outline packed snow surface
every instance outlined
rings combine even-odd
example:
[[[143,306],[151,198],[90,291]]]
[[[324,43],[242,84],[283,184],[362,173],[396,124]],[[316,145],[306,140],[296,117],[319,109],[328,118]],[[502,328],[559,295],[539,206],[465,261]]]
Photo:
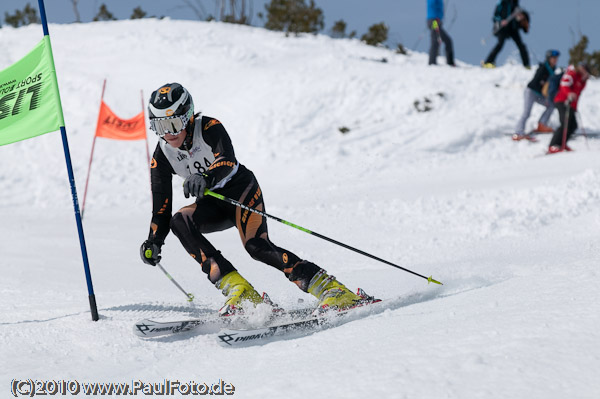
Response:
[[[324,267],[346,285],[392,301],[385,311],[313,334],[234,350],[218,346],[215,335],[187,334],[145,341],[132,335],[132,324],[141,319],[176,320],[218,309],[224,300],[172,234],[163,248],[163,267],[196,298],[192,306],[161,272],[139,260],[139,246],[148,235],[151,207],[145,143],[97,139],[83,225],[101,321],[92,322],[60,132],[0,148],[1,279],[0,288],[0,391],[7,398],[13,379],[63,380],[84,382],[159,383],[166,379],[211,384],[222,380],[235,386],[234,398],[600,398],[600,291],[598,287],[600,249],[600,140],[579,137],[572,142],[573,152],[543,157],[551,137],[541,135],[539,143],[513,142],[508,136],[521,114],[523,90],[535,71],[511,64],[490,71],[469,65],[428,67],[426,54],[399,55],[352,40],[335,40],[323,35],[294,37],[257,28],[215,23],[149,19],[145,20],[49,26],[80,203],[82,199],[104,78],[108,79],[104,101],[125,119],[138,113],[152,91],[167,82],[180,82],[193,94],[196,110],[220,120],[231,135],[238,159],[256,174],[264,193],[267,212],[445,283],[442,287],[270,220],[270,237],[277,244]],[[207,236],[254,286],[288,309],[316,303],[274,269],[250,259],[234,229]],[[42,37],[40,26],[0,29],[1,69],[22,58]],[[580,122],[588,132],[600,130],[600,83],[590,80],[580,102]],[[181,194],[181,180],[174,177],[174,210],[190,203]],[[543,109],[536,105],[527,126],[532,129]],[[158,139],[148,131],[151,152]],[[556,112],[550,124],[559,124]]]

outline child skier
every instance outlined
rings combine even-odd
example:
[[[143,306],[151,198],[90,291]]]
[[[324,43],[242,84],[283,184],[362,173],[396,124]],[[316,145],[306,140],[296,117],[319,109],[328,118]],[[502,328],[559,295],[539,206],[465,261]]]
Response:
[[[320,308],[333,308],[344,309],[364,302],[365,298],[356,295],[314,263],[301,259],[291,252],[272,243],[268,235],[266,218],[259,215],[204,195],[204,190],[209,189],[236,200],[253,209],[265,211],[262,192],[253,173],[237,161],[229,135],[221,123],[216,119],[195,113],[192,97],[184,87],[176,82],[164,85],[152,93],[148,107],[151,128],[160,137],[151,164],[151,175],[153,206],[151,225],[148,239],[141,245],[140,254],[143,261],[150,265],[156,265],[160,260],[161,248],[168,233],[172,230],[188,253],[199,263],[209,279],[227,298],[219,313],[223,315],[230,315],[240,311],[245,303],[257,304],[262,302],[262,298],[253,287],[220,252],[206,238],[204,234],[223,230],[236,226],[245,249],[251,257],[278,269],[302,290],[318,298]],[[179,210],[172,216],[172,174],[176,174],[185,179],[183,189],[185,197],[197,197],[195,202]]]

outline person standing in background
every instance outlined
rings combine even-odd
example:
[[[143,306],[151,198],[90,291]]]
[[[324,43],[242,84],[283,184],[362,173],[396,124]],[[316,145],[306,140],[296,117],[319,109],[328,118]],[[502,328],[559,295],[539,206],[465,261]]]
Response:
[[[455,66],[454,59],[453,44],[451,38],[443,28],[442,26],[442,22],[444,15],[444,5],[443,0],[427,0],[427,23],[428,27],[431,31],[431,44],[429,54],[429,65],[436,65],[437,63],[436,59],[438,54],[441,43],[443,40],[445,48],[447,64],[451,66]]]
[[[577,128],[576,115],[578,103],[582,92],[591,73],[591,67],[585,62],[581,62],[576,66],[570,65],[562,77],[560,84],[560,89],[554,99],[555,105],[559,112],[561,125],[555,132],[549,145],[548,154],[558,153],[564,151],[573,151],[567,146],[567,142]]]
[[[548,82],[551,76],[554,75],[560,52],[557,50],[548,50],[546,53],[546,58],[544,62],[540,64],[533,78],[528,84],[524,93],[524,109],[521,117],[517,124],[516,132],[513,136],[513,140],[517,140],[526,139],[531,140],[534,138],[530,135],[525,133],[525,126],[531,112],[534,103],[537,103],[547,108],[539,119],[537,127],[533,132],[544,133],[549,133],[554,131],[548,126],[548,122],[554,110],[553,98],[547,98],[542,94],[544,85]]]
[[[525,13],[519,6],[519,0],[500,0],[496,7],[493,19],[494,23],[494,33],[499,40],[488,56],[483,65],[486,68],[494,68],[496,57],[503,47],[505,40],[510,38],[514,41],[518,48],[522,59],[523,64],[526,68],[530,68],[530,62],[527,48],[523,42],[519,33],[521,19],[526,18]]]

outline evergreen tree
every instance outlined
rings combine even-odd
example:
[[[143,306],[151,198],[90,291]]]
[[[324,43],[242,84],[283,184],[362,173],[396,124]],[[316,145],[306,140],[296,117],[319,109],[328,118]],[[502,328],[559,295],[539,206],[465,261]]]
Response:
[[[16,28],[22,26],[28,25],[34,23],[40,23],[40,19],[37,13],[37,9],[31,6],[28,2],[23,10],[15,10],[15,14],[11,15],[5,12],[5,22],[10,25]]]
[[[575,65],[582,61],[588,63],[592,70],[594,76],[600,76],[600,51],[596,51],[590,54],[586,52],[587,47],[589,43],[589,38],[585,35],[583,35],[578,43],[568,51],[570,56],[569,63]]]
[[[310,0],[310,4],[306,4],[304,0],[271,0],[271,3],[265,5],[267,20],[264,27],[271,30],[283,31],[287,33],[316,33],[324,28],[324,17],[321,9],[316,7],[314,0]]]
[[[365,42],[366,44],[374,46],[378,46],[382,45],[387,40],[389,28],[382,21],[381,23],[370,26],[368,32],[361,37],[361,41]]]
[[[116,19],[113,14],[109,11],[108,12],[107,6],[103,3],[101,5],[97,14],[94,18],[93,21],[103,21],[116,20]]]
[[[346,32],[345,32],[347,25],[345,21],[341,20],[335,22],[331,30],[331,36],[335,38],[343,38],[346,36]]]
[[[134,9],[130,18],[131,19],[140,19],[145,18],[147,14],[146,12],[142,10],[141,6],[139,6]]]

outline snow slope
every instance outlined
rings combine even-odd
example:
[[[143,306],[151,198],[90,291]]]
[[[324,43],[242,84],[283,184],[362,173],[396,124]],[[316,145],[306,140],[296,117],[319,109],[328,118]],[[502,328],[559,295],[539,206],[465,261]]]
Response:
[[[197,109],[222,121],[232,137],[238,159],[257,174],[264,192],[268,212],[443,282],[444,286],[427,285],[426,281],[271,221],[272,241],[323,266],[347,285],[393,301],[385,312],[302,338],[234,350],[218,347],[214,335],[189,335],[145,341],[131,335],[132,323],[142,318],[177,319],[219,308],[223,299],[171,234],[163,250],[163,266],[197,298],[192,307],[163,274],[139,261],[138,248],[147,235],[151,204],[143,144],[98,140],[86,206],[85,234],[101,321],[92,323],[60,136],[57,132],[0,148],[1,271],[0,308],[0,391],[7,392],[13,379],[76,380],[82,382],[161,382],[165,379],[213,383],[221,379],[235,385],[235,397],[244,398],[566,398],[600,398],[600,292],[596,285],[600,255],[600,140],[577,138],[572,145],[576,152],[542,157],[550,137],[542,137],[539,143],[515,143],[503,135],[514,127],[521,111],[523,89],[534,72],[512,64],[490,71],[462,63],[459,68],[426,67],[426,54],[415,53],[407,57],[351,41],[319,36],[290,37],[256,28],[214,23],[148,20],[49,26],[81,204],[103,79],[108,78],[105,100],[123,118],[140,112],[140,89],[145,96],[165,82],[179,81],[192,92]],[[230,230],[208,237],[254,285],[285,307],[314,302],[275,270],[252,260],[240,245],[237,232]],[[39,25],[0,31],[0,69],[14,63],[42,38]],[[587,131],[600,130],[600,84],[591,80],[583,94],[580,111]],[[529,122],[532,127],[543,110],[536,107]],[[175,209],[188,203],[181,194],[175,198]],[[427,100],[433,110],[418,113]],[[152,148],[157,138],[148,132]]]

